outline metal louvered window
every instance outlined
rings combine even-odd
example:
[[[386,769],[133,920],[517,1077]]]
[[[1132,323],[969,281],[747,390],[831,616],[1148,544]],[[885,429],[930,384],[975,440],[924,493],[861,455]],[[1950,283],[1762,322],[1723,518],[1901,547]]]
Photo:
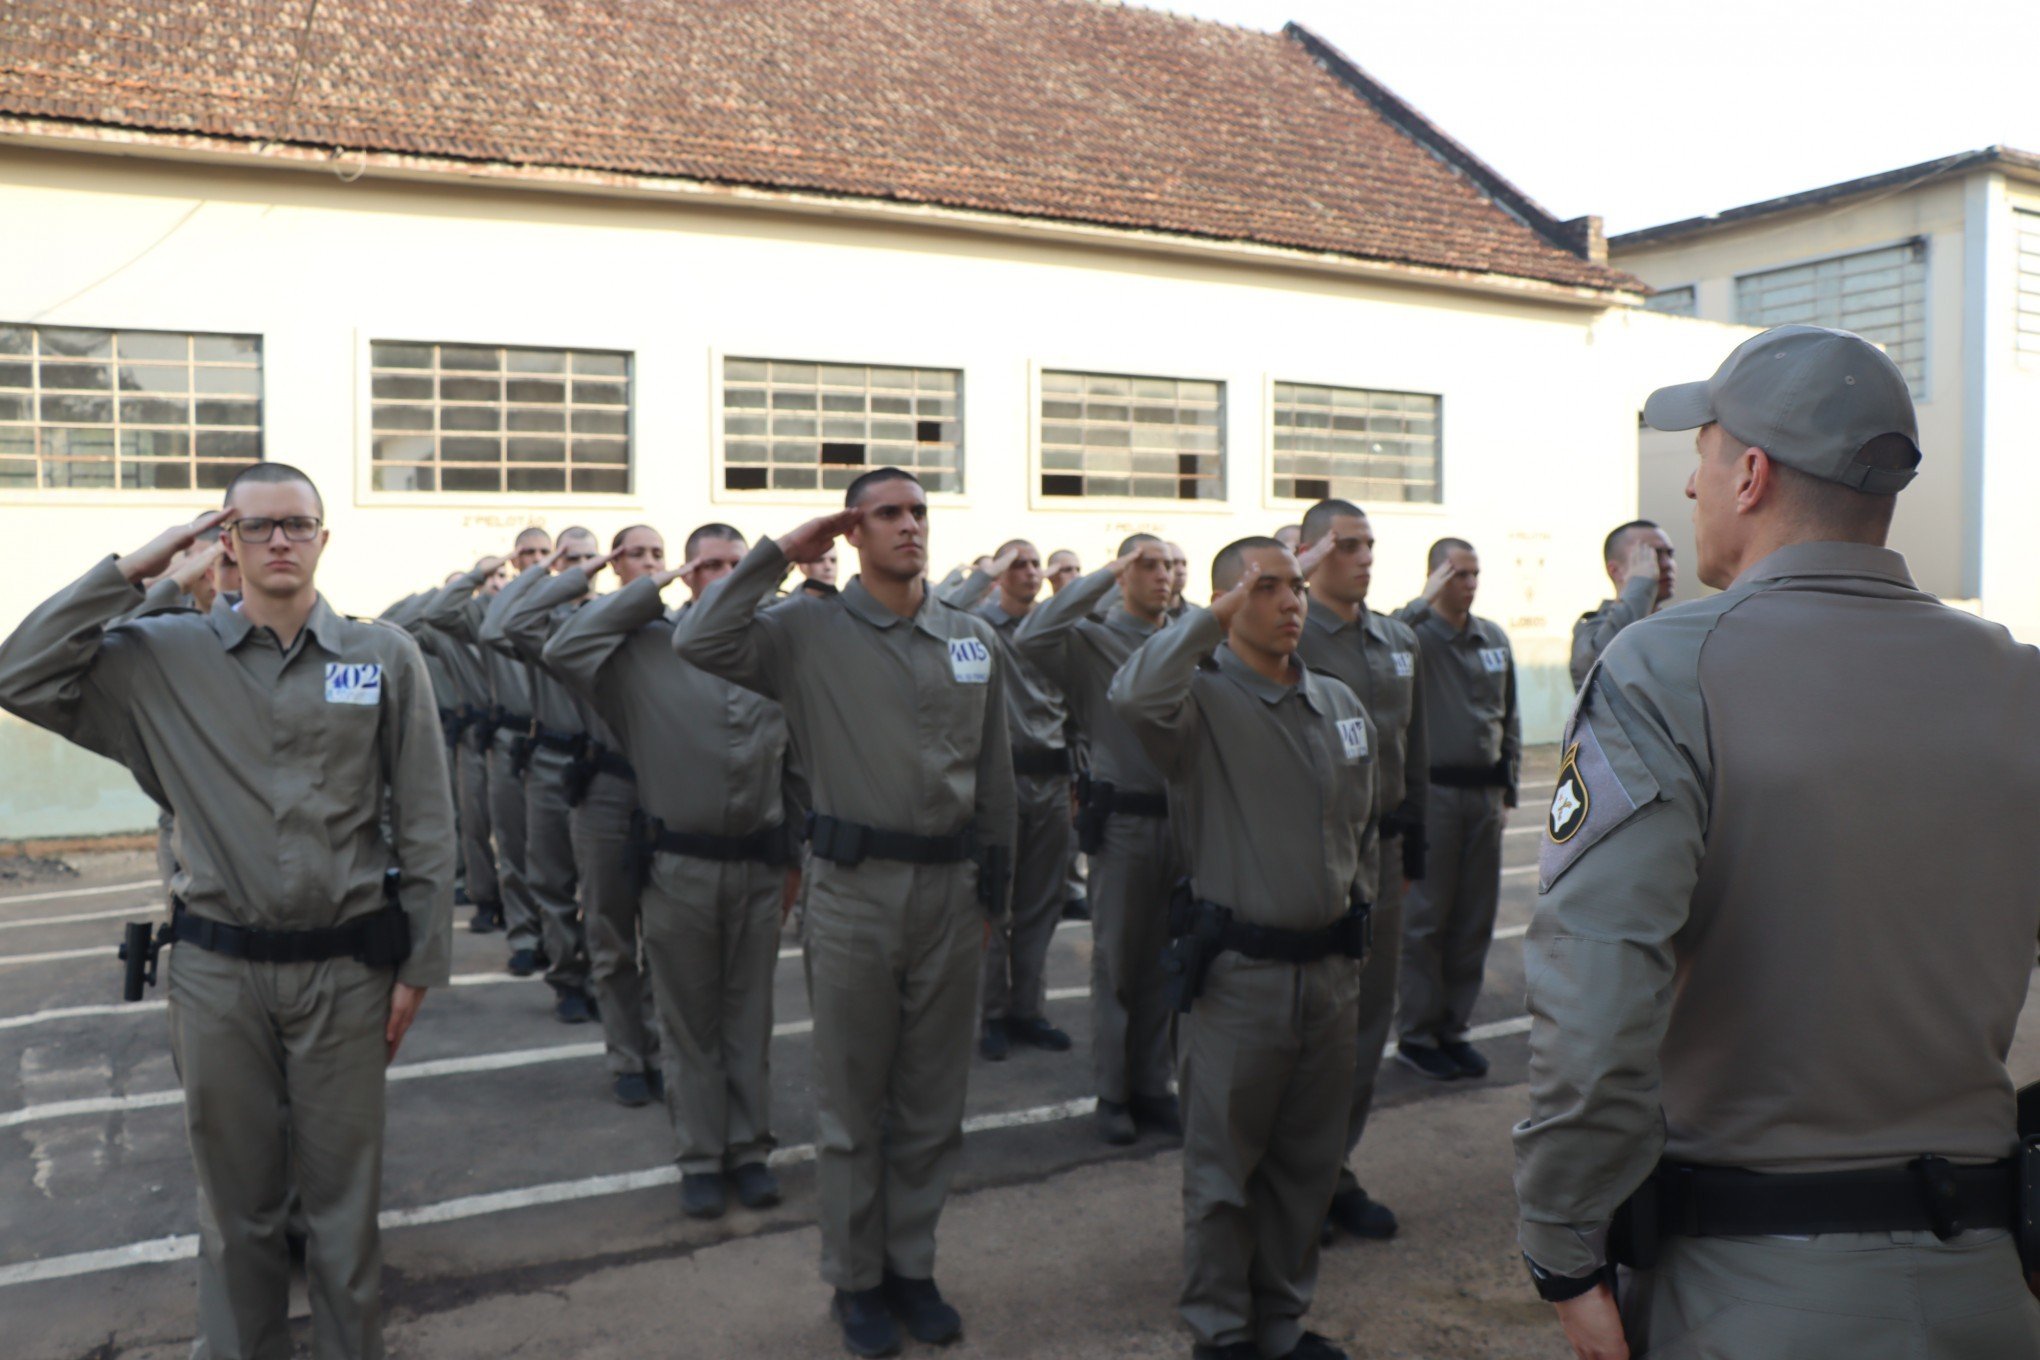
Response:
[[[223,488],[236,471],[263,456],[261,339],[255,336],[55,327],[0,323],[0,489],[185,490]]]
[[[1923,394],[1925,369],[1926,243],[1917,239],[1903,244],[1737,277],[1737,322],[1762,327],[1797,323],[1834,327],[1855,332],[1881,345],[1904,374],[1916,397]]]
[[[1656,290],[1644,303],[1646,310],[1664,314],[1691,317],[1696,315],[1696,290],[1693,285]]]
[[[371,343],[372,484],[376,490],[464,493],[627,493],[630,488],[630,355],[614,352],[385,341]]]
[[[1044,370],[1041,376],[1040,491],[1046,497],[1121,497],[1178,500],[1219,500],[1224,498],[1224,386],[1220,382]]]
[[[733,491],[842,490],[867,471],[892,465],[915,475],[929,492],[963,491],[962,374],[955,370],[853,365],[730,357],[723,364],[723,487]]]
[[[1441,498],[1441,398],[1435,395],[1305,385],[1276,382],[1273,391],[1273,495],[1278,498],[1314,501],[1333,497],[1391,503],[1438,503]]]
[[[2013,215],[2016,259],[2016,291],[2014,320],[2016,353],[2040,357],[2040,212],[2016,209]]]

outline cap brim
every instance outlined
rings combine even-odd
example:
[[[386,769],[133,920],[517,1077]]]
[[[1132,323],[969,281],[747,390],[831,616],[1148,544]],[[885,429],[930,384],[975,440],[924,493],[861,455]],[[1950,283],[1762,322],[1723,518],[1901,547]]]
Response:
[[[1699,428],[1715,420],[1706,380],[1664,387],[1652,392],[1645,404],[1643,415],[1646,425],[1661,431],[1679,431]]]

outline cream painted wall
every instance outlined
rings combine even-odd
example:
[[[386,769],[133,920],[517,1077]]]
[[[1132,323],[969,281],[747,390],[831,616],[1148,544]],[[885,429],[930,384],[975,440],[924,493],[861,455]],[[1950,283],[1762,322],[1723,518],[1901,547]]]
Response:
[[[1894,244],[1920,236],[1927,240],[1927,385],[1916,401],[1924,459],[1920,476],[1902,497],[1893,537],[1923,587],[1943,596],[1966,597],[1977,593],[1976,574],[1969,548],[1973,468],[1966,454],[1965,351],[1965,209],[1963,184],[1955,181],[1823,209],[1765,219],[1679,241],[1611,251],[1612,262],[1657,287],[1695,285],[1698,316],[1723,322],[1735,319],[1734,280],[1738,275]]]
[[[1554,738],[1568,698],[1565,665],[1571,618],[1603,595],[1598,538],[1637,506],[1636,412],[1650,386],[1707,372],[1734,341],[1724,329],[1669,319],[1115,250],[793,218],[770,213],[220,169],[8,150],[0,161],[0,321],[254,333],[263,336],[268,456],[304,467],[324,489],[333,537],[320,582],[337,607],[364,614],[504,546],[523,523],[586,523],[602,534],[647,519],[675,538],[704,519],[728,520],[752,535],[785,530],[834,502],[825,496],[721,492],[716,469],[720,354],[954,367],[964,371],[966,492],[934,498],[932,548],[939,569],[1020,533],[1098,565],[1126,532],[1153,529],[1188,547],[1195,599],[1210,556],[1229,539],[1294,520],[1304,506],[1268,496],[1269,383],[1290,379],[1442,394],[1446,499],[1441,507],[1372,507],[1381,547],[1376,603],[1393,608],[1421,586],[1425,547],[1448,532],[1483,549],[1482,611],[1511,629],[1524,670],[1526,730],[1533,741]],[[367,345],[378,338],[611,348],[633,352],[636,492],[626,497],[417,497],[368,490]],[[1034,382],[1045,366],[1218,379],[1227,384],[1227,502],[1042,504],[1034,491]],[[204,507],[204,498],[173,493],[0,492],[0,518],[40,543],[31,569],[0,581],[0,629],[102,554],[125,549]],[[140,827],[149,811],[118,770],[0,719],[0,837]]]

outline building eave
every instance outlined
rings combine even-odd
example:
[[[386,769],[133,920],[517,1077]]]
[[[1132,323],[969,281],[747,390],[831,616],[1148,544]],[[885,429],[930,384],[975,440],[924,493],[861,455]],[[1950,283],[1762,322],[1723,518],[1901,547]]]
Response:
[[[1199,260],[1506,298],[1528,303],[1597,309],[1639,305],[1644,291],[1577,285],[1511,275],[1457,270],[1262,243],[924,204],[576,168],[448,158],[241,139],[0,114],[0,146],[257,170],[331,175],[349,184],[363,179],[471,187],[778,213]]]

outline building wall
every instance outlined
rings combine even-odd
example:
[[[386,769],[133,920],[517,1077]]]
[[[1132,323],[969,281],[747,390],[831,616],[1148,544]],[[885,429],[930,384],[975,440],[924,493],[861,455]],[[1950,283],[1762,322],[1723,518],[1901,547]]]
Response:
[[[1981,592],[1978,514],[1982,471],[1975,448],[1967,380],[1969,333],[1965,318],[1969,243],[1964,183],[1957,179],[1855,202],[1766,218],[1680,240],[1611,249],[1611,262],[1659,288],[1695,285],[1698,317],[1725,322],[1735,320],[1735,281],[1738,275],[1924,238],[1927,243],[1926,389],[1916,399],[1923,459],[1921,474],[1901,498],[1891,542],[1906,555],[1921,586],[1944,597],[1971,599]]]
[[[601,534],[648,519],[675,539],[701,520],[728,520],[752,535],[786,530],[835,502],[831,495],[723,492],[715,472],[722,354],[963,369],[966,490],[933,498],[931,558],[938,571],[1020,533],[1098,565],[1126,532],[1150,529],[1183,542],[1193,560],[1192,598],[1203,599],[1205,563],[1229,539],[1294,520],[1304,506],[1268,495],[1269,384],[1288,379],[1442,394],[1445,504],[1372,507],[1380,547],[1375,603],[1392,608],[1420,589],[1427,544],[1447,532],[1477,543],[1486,569],[1478,608],[1512,630],[1523,669],[1527,736],[1553,739],[1569,698],[1565,669],[1570,620],[1604,594],[1597,543],[1637,505],[1636,414],[1649,387],[1711,369],[1734,336],[1699,323],[1144,253],[701,207],[158,164],[142,160],[0,150],[0,321],[261,334],[267,456],[303,466],[323,487],[333,536],[320,583],[337,608],[366,614],[506,546],[521,525],[585,523]],[[372,338],[622,349],[633,353],[635,492],[626,496],[423,496],[369,490],[367,357]],[[1228,497],[1223,503],[1045,502],[1036,494],[1034,392],[1040,369],[1057,367],[1225,381]],[[0,516],[41,546],[0,584],[0,629],[104,553],[125,550],[209,503],[194,493],[0,492]],[[118,769],[0,717],[0,837],[83,833],[144,826],[152,814]]]

